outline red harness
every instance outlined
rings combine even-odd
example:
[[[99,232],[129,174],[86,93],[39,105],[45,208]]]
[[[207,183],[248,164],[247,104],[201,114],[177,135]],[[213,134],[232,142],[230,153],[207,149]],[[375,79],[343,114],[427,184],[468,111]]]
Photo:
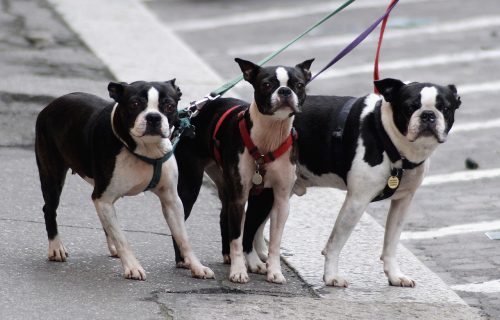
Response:
[[[239,122],[239,130],[245,146],[255,161],[257,168],[255,173],[261,175],[261,179],[265,174],[265,170],[262,166],[277,159],[289,150],[297,138],[296,130],[292,127],[292,129],[286,140],[274,151],[263,154],[253,142],[250,136],[244,116],[245,109],[238,114]],[[220,167],[222,165],[222,157],[219,149],[220,145],[220,142],[217,138],[217,133],[227,116],[240,106],[234,106],[223,113],[223,115],[219,118],[212,136],[213,142],[213,151],[216,161]],[[258,184],[254,184],[253,191],[259,193],[263,188],[264,184],[262,178],[262,182]]]

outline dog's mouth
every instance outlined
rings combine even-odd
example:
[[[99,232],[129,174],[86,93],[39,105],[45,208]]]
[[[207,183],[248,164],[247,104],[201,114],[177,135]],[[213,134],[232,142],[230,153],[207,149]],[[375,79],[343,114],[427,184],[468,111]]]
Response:
[[[130,133],[134,136],[138,138],[141,138],[149,136],[150,137],[154,137],[156,136],[162,138],[169,138],[170,134],[168,132],[166,133],[160,128],[149,127],[148,125],[142,134]]]
[[[431,126],[427,125],[420,128],[418,133],[417,133],[413,139],[410,139],[410,142],[414,142],[420,138],[423,137],[434,137],[438,143],[443,143],[447,140],[436,130],[435,126]]]
[[[290,101],[290,99],[285,99],[287,100],[281,101],[275,105],[273,109],[271,110],[273,114],[274,113],[279,110],[286,109],[290,109],[290,116],[295,115],[293,114],[299,113],[302,111],[301,110],[297,104],[293,101]]]

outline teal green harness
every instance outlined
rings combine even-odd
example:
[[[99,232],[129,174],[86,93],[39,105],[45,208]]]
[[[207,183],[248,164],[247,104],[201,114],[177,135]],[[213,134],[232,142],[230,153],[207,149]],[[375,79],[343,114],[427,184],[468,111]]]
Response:
[[[148,185],[144,191],[147,191],[155,188],[158,184],[161,178],[162,166],[164,162],[165,162],[173,155],[174,151],[172,150],[166,153],[163,157],[155,159],[146,157],[133,152],[127,147],[128,150],[138,158],[143,161],[153,166],[153,175]]]

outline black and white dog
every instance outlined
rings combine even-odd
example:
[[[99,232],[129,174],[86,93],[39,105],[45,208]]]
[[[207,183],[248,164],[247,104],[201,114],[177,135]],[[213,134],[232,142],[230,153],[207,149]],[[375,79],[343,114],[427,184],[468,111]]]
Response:
[[[345,287],[349,284],[339,272],[338,267],[339,255],[352,231],[370,202],[390,198],[391,202],[386,225],[384,244],[381,259],[390,284],[396,286],[413,287],[416,283],[400,271],[396,258],[396,249],[409,206],[429,167],[429,158],[438,145],[444,142],[454,122],[454,114],[461,102],[454,85],[442,86],[429,83],[404,83],[393,78],[374,82],[382,97],[372,94],[359,98],[331,96],[308,96],[304,105],[304,112],[296,116],[294,123],[299,135],[298,146],[298,178],[293,192],[302,196],[310,186],[329,187],[347,190],[346,197],[323,253],[325,257],[324,278],[326,285]],[[261,258],[265,259],[265,245],[262,234],[264,223],[273,201],[273,194],[268,189],[258,196],[252,196],[249,200],[244,240],[244,250],[248,255],[255,250]]]
[[[267,273],[267,280],[276,283],[282,283],[286,281],[281,271],[280,258],[280,243],[285,222],[288,216],[289,206],[289,197],[296,178],[296,171],[293,150],[292,125],[294,114],[299,113],[306,95],[305,86],[311,75],[309,70],[312,60],[308,60],[293,67],[259,67],[251,62],[235,58],[245,78],[254,87],[254,101],[250,104],[240,100],[221,98],[208,102],[192,120],[192,124],[196,127],[196,137],[192,139],[185,139],[176,150],[176,156],[179,168],[179,184],[178,191],[184,206],[187,218],[199,193],[205,169],[216,184],[222,204],[221,221],[221,233],[225,243],[223,254],[227,263],[231,263],[229,279],[234,282],[245,283],[249,280],[246,267],[254,272]],[[275,200],[270,212],[271,228],[270,232],[269,255],[266,266],[255,253],[245,257],[243,253],[242,240],[242,230],[245,218],[245,206],[250,191],[265,188],[272,188]],[[177,263],[182,265],[180,258]]]
[[[204,278],[214,278],[214,272],[201,264],[192,251],[185,228],[182,204],[177,193],[177,167],[169,137],[171,133],[170,125],[178,121],[177,106],[181,93],[174,80],[164,82],[110,83],[108,87],[109,93],[116,103],[109,102],[96,96],[84,93],[72,93],[56,99],[40,112],[36,124],[36,156],[44,201],[43,209],[49,242],[48,257],[50,261],[65,261],[68,253],[59,236],[56,219],[56,212],[67,172],[69,168],[94,186],[92,199],[105,232],[110,254],[121,259],[125,278],[145,280],[146,273],[134,255],[117,220],[114,204],[120,197],[134,195],[148,189],[155,193],[160,199],[164,216],[175,240],[179,243],[185,264],[190,267],[193,277]]]

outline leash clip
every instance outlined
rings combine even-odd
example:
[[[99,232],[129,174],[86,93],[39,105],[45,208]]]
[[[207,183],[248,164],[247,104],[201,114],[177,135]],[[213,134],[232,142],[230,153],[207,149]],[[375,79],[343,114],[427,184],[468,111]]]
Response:
[[[189,118],[192,118],[198,115],[199,112],[208,101],[212,101],[220,97],[221,96],[220,94],[213,96],[211,95],[213,94],[209,94],[200,100],[191,101],[190,103],[189,112]]]

